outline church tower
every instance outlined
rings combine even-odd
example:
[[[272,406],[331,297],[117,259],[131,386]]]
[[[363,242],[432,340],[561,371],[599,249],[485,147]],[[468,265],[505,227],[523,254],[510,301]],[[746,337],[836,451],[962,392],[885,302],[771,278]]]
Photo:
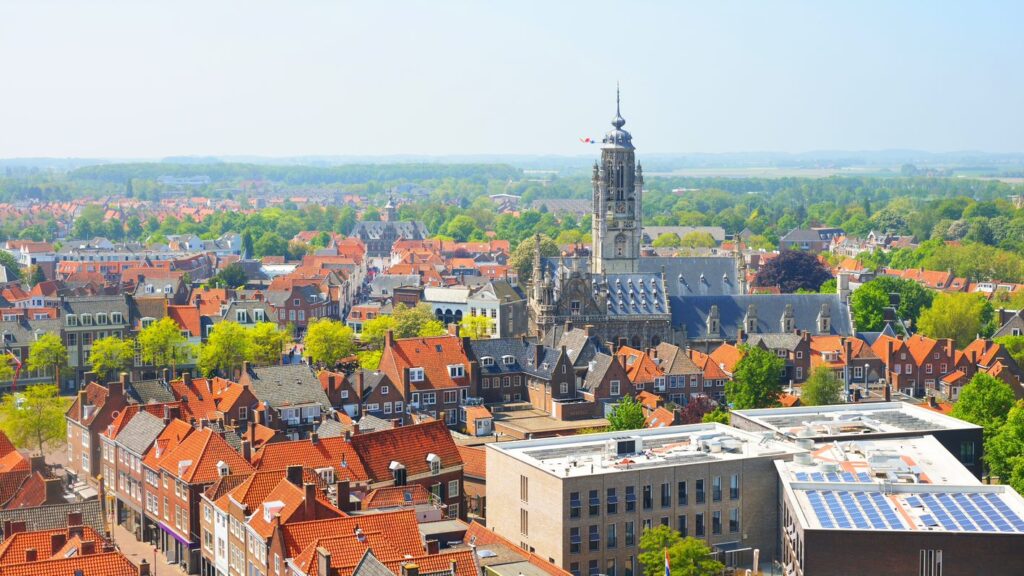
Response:
[[[593,207],[591,271],[595,274],[638,273],[642,230],[642,169],[636,162],[630,133],[622,128],[625,122],[620,113],[618,89],[617,91],[617,110],[612,122],[613,129],[606,133],[602,142],[600,163],[595,163],[592,176],[593,194]]]

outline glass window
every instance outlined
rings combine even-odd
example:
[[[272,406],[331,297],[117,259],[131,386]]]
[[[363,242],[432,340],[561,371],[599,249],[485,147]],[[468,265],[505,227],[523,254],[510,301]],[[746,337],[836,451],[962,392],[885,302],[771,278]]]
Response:
[[[579,554],[581,545],[580,528],[578,527],[570,527],[570,554]]]
[[[701,504],[705,502],[705,492],[704,479],[696,479],[696,489],[695,500],[697,504]]]
[[[696,513],[695,516],[695,523],[694,528],[696,537],[705,537],[704,514],[702,513]]]
[[[615,548],[617,545],[617,537],[616,524],[612,523],[607,525],[606,532],[606,537],[607,541],[606,544],[607,548]]]
[[[570,518],[579,518],[581,513],[581,507],[580,492],[572,492],[570,495],[569,508],[570,506]]]
[[[687,519],[686,515],[679,515],[677,519],[677,529],[682,537],[687,537],[688,533]]]
[[[722,496],[722,484],[720,476],[714,476],[712,479],[712,499],[716,502],[721,500]]]
[[[687,491],[687,485],[686,481],[679,481],[678,484],[677,496],[678,498],[678,505],[683,506],[687,505],[688,496]]]
[[[661,483],[661,507],[666,508],[671,506],[671,494],[670,483]]]
[[[590,490],[588,496],[588,516],[598,516],[600,513],[600,501],[599,494],[598,490]]]
[[[608,488],[606,495],[606,510],[609,515],[617,513],[617,506],[618,502],[615,488]]]
[[[635,511],[636,507],[636,501],[635,486],[626,486],[625,491],[626,511],[628,512]]]
[[[730,499],[734,500],[739,498],[739,474],[732,474],[730,477],[730,484],[729,491]]]
[[[722,533],[722,528],[721,511],[712,511],[712,533],[717,535]]]
[[[653,504],[652,485],[643,485],[643,510],[649,510],[653,508]]]
[[[595,551],[599,550],[600,546],[600,527],[597,525],[590,525],[589,528],[588,549],[591,551]]]
[[[628,521],[624,523],[625,541],[625,546],[631,546],[635,545],[635,529],[633,521]]]
[[[734,533],[739,532],[740,527],[739,514],[739,508],[731,508],[729,515],[729,532]]]

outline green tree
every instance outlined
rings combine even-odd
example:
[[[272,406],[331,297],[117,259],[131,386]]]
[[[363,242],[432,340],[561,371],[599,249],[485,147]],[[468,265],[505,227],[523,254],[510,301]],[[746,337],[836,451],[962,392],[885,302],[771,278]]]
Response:
[[[304,341],[306,353],[313,361],[332,368],[343,358],[353,355],[355,351],[354,335],[352,329],[343,323],[338,321],[322,318],[310,324]]]
[[[18,448],[36,448],[39,455],[44,455],[46,446],[55,447],[60,445],[66,440],[67,434],[65,414],[69,407],[70,399],[60,396],[58,386],[46,384],[30,385],[22,392],[5,395],[0,403],[0,428]]]
[[[360,367],[366,370],[371,370],[375,371],[378,369],[382,355],[382,350],[376,350],[359,351],[357,355]]]
[[[469,337],[474,340],[489,338],[491,335],[491,328],[494,324],[493,320],[484,316],[465,316],[460,323],[460,334]]]
[[[777,405],[779,397],[783,390],[781,379],[784,361],[764,348],[742,345],[743,357],[737,362],[732,380],[726,383],[726,397],[730,405],[735,409],[765,408]]]
[[[951,338],[958,348],[963,348],[990,328],[994,313],[992,305],[989,301],[976,294],[970,293],[942,293],[936,296],[931,306],[921,314],[918,324],[919,332],[932,338]]]
[[[261,322],[250,328],[250,345],[248,353],[248,359],[258,365],[276,365],[280,364],[285,345],[290,341],[289,333],[279,329],[276,324],[269,322]]]
[[[730,425],[730,412],[722,407],[718,407],[713,410],[704,414],[702,417],[701,421],[705,423],[715,423],[715,422],[727,425]]]
[[[1008,413],[1005,422],[994,435],[990,436],[985,442],[985,459],[988,465],[990,473],[1001,478],[1011,478],[1014,469],[1024,461],[1024,400],[1018,400]]]
[[[251,338],[250,331],[235,322],[229,321],[222,321],[214,325],[209,335],[206,343],[201,346],[197,365],[204,375],[212,375],[217,372],[228,378],[234,378],[248,356]]]
[[[255,258],[255,251],[252,236],[249,230],[245,230],[242,235],[242,256],[245,258]]]
[[[676,233],[662,233],[652,242],[652,246],[656,248],[678,248],[681,244],[681,239]]]
[[[712,235],[706,232],[696,231],[691,231],[683,236],[680,241],[680,245],[683,247],[694,248],[712,248],[718,245],[717,244]]]
[[[639,562],[643,567],[643,576],[665,576],[665,555],[667,551],[671,576],[718,576],[724,571],[724,565],[713,558],[711,549],[703,540],[691,537],[682,537],[679,532],[665,525],[660,524],[655,527],[646,529],[641,536]]]
[[[802,386],[800,398],[802,404],[813,406],[822,405],[838,404],[843,401],[844,387],[843,381],[835,375],[834,371],[824,366],[819,366],[813,369],[809,377]]]
[[[881,331],[884,327],[884,309],[890,305],[890,293],[898,293],[900,303],[896,311],[900,318],[916,324],[922,310],[931,306],[934,296],[933,292],[924,288],[914,281],[889,277],[879,277],[859,287],[851,294],[850,303],[857,329],[867,331]]]
[[[16,260],[12,254],[4,250],[0,250],[0,266],[2,266],[6,269],[7,277],[7,281],[18,281],[21,277],[21,270]]]
[[[42,282],[46,281],[46,276],[41,266],[37,265],[32,265],[26,272],[27,281],[30,285],[34,286]]]
[[[395,338],[427,337],[443,335],[446,330],[445,325],[436,319],[428,304],[422,303],[414,307],[408,307],[403,304],[398,304],[393,310],[392,314],[395,324]]]
[[[452,237],[461,242],[467,241],[472,233],[477,227],[476,221],[471,217],[467,215],[458,215],[449,222],[446,228],[447,234]]]
[[[633,430],[643,428],[646,420],[643,411],[643,406],[631,396],[624,396],[612,410],[608,416],[610,430],[615,431]]]
[[[134,363],[135,351],[135,342],[130,339],[122,339],[115,336],[110,336],[93,341],[88,361],[92,370],[102,382],[115,378],[120,372],[130,369]]]
[[[286,256],[288,252],[288,242],[281,236],[275,232],[269,231],[263,234],[255,243],[254,248],[256,258],[262,258],[266,256]]]
[[[391,316],[379,316],[363,323],[362,330],[360,334],[360,342],[371,349],[379,349],[383,347],[386,334],[388,330],[395,331],[396,327],[395,319]]]
[[[518,281],[520,285],[524,285],[531,278],[535,249],[535,242],[533,238],[528,238],[519,244],[512,253],[509,259],[509,265],[518,274]],[[545,235],[540,235],[541,256],[547,258],[558,256],[560,252],[557,244],[549,237]]]
[[[216,286],[228,288],[236,288],[244,286],[248,281],[244,266],[238,262],[232,262],[220,270],[211,280],[210,284]]]
[[[60,383],[60,372],[67,367],[68,357],[67,350],[58,334],[51,332],[42,335],[29,346],[29,357],[26,363],[26,368],[33,371],[38,370],[52,370],[55,385]]]
[[[1017,363],[1020,366],[1024,366],[1024,336],[1002,336],[1004,337],[995,338],[994,341],[1003,345]]]
[[[993,436],[1002,426],[1015,402],[1015,395],[1010,386],[1003,381],[987,374],[979,372],[974,375],[969,383],[963,387],[952,412],[953,416],[982,427],[986,438]]]
[[[176,376],[177,366],[189,361],[193,353],[192,347],[175,321],[168,316],[152,323],[140,331],[138,338],[139,347],[142,361],[146,364],[158,367],[171,366],[172,375]]]

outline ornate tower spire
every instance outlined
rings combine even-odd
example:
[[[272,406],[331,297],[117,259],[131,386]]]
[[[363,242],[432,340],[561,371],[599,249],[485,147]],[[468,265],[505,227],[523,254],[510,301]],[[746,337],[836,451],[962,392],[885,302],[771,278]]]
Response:
[[[613,128],[606,133],[602,141],[600,162],[593,178],[593,252],[591,272],[596,273],[634,273],[638,271],[642,230],[641,201],[643,179],[636,162],[631,134],[622,128],[626,122],[621,114],[621,93],[617,84],[616,95],[616,113],[611,122]]]

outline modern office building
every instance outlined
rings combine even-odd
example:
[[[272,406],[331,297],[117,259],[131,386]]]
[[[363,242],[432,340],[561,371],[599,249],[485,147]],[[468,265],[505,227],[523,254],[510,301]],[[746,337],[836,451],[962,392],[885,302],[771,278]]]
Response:
[[[742,410],[732,411],[730,424],[741,429],[756,432],[772,432],[789,439],[809,438],[817,443],[856,438],[894,438],[932,435],[953,455],[979,479],[982,474],[983,440],[981,427],[920,406],[903,402],[882,402],[857,404]]]
[[[782,527],[780,534],[784,574],[798,576],[822,574],[839,575],[906,575],[937,576],[959,574],[1007,575],[1020,574],[1019,551],[1024,542],[1024,500],[1008,486],[983,485],[931,435],[917,438],[862,439],[824,443],[798,455],[790,462],[777,461]],[[796,442],[812,444],[808,438]]]
[[[759,549],[762,560],[777,558],[780,525],[777,512],[778,486],[773,460],[788,460],[804,450],[787,441],[776,441],[771,434],[756,434],[717,424],[693,425],[487,444],[487,470],[501,472],[487,475],[487,524],[497,533],[578,576],[582,575],[633,576],[641,570],[637,561],[640,535],[647,528],[665,523],[687,535],[706,539],[725,561],[742,556],[741,550]]]

